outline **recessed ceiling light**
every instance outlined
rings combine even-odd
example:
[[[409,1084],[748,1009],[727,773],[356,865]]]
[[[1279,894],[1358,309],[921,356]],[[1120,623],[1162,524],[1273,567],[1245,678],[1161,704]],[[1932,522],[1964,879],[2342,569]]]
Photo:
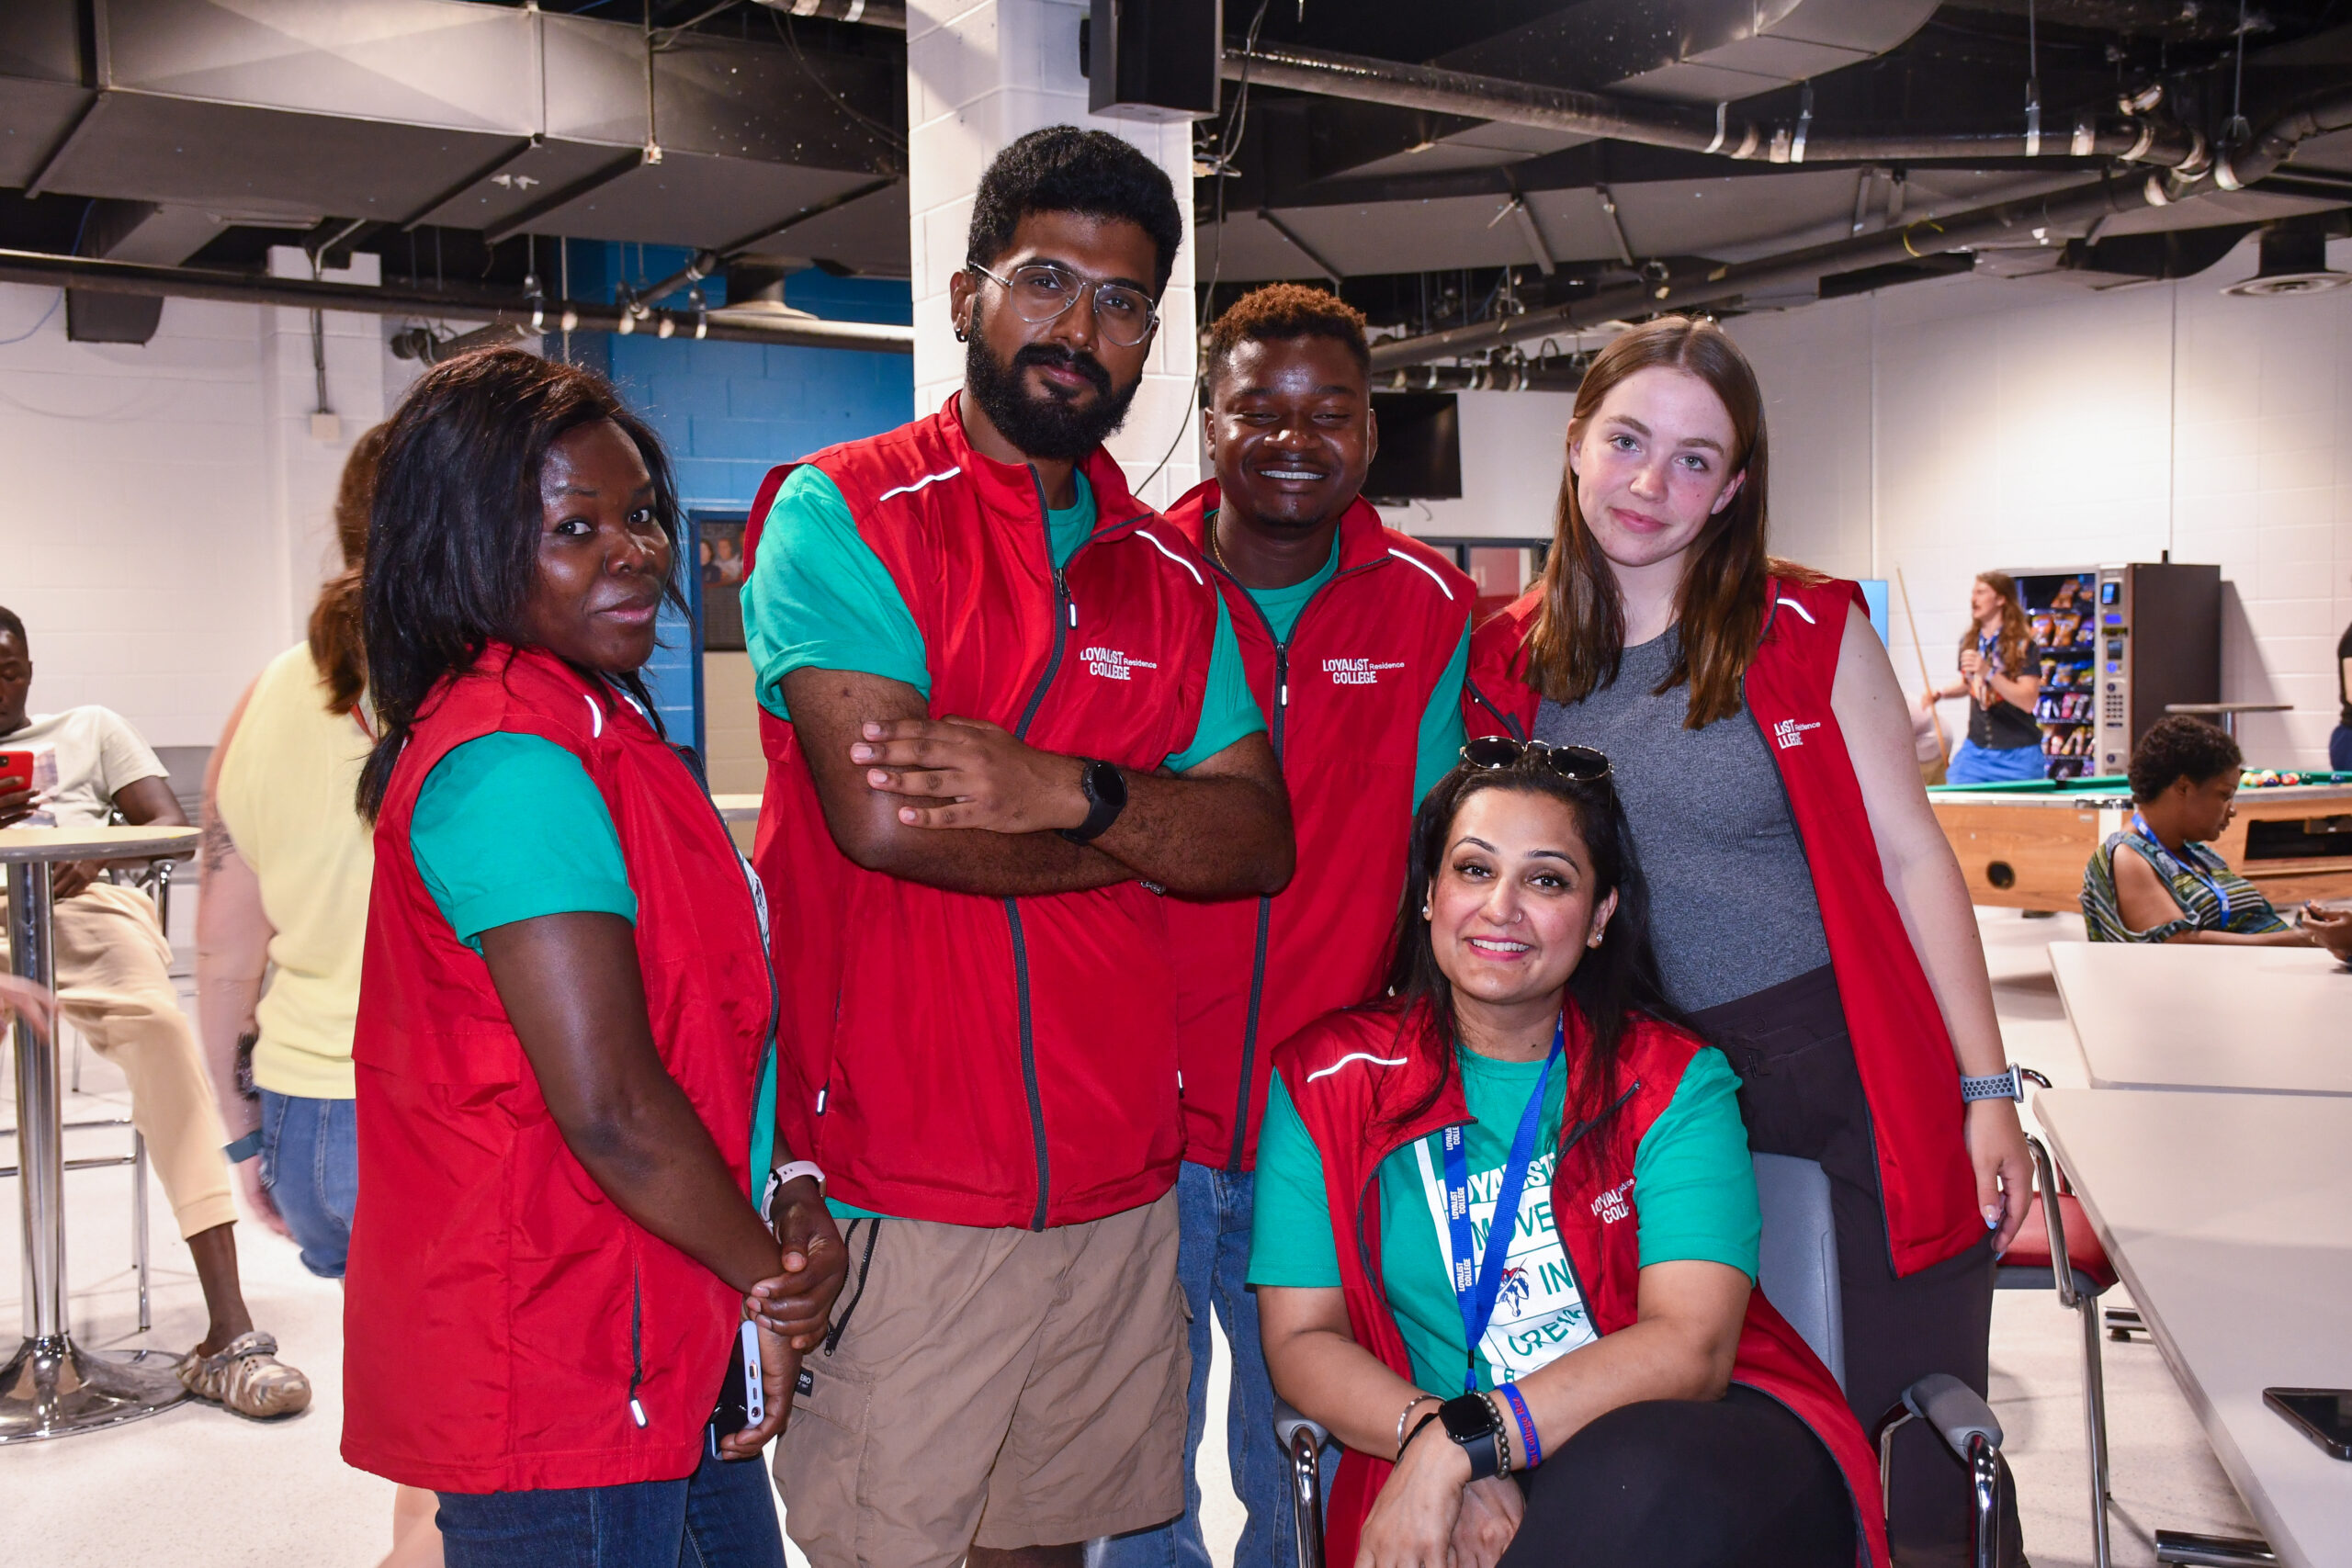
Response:
[[[2324,292],[2352,284],[2352,274],[2332,271],[2326,265],[2324,231],[2307,226],[2276,225],[2262,231],[2259,241],[2259,263],[2256,276],[2222,288],[2223,294],[2244,298],[2290,297]]]

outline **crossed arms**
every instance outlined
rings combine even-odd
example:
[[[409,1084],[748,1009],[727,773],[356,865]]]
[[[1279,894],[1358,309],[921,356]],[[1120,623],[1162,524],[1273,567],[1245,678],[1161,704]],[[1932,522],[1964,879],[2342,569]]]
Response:
[[[1010,897],[1077,891],[1142,879],[1180,896],[1206,898],[1272,895],[1289,881],[1295,855],[1287,793],[1265,735],[1246,736],[1180,775],[1124,770],[1129,803],[1114,824],[1091,844],[1073,844],[1057,830],[1080,827],[1089,811],[1080,783],[1082,759],[1033,748],[993,723],[952,717],[932,720],[922,694],[905,682],[861,672],[804,668],[783,676],[782,692],[810,767],[831,836],[844,854],[861,867],[951,891]]]

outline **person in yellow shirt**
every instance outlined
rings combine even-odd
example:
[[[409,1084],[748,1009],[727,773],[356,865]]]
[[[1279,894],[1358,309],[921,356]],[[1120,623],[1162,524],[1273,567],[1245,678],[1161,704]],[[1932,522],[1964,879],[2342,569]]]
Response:
[[[370,504],[385,426],[362,434],[346,461],[334,514],[345,569],[322,588],[305,641],[277,656],[253,682],[231,716],[207,773],[196,969],[199,1026],[239,1187],[249,1208],[269,1227],[298,1244],[304,1267],[321,1278],[343,1279],[357,1187],[353,1046],[373,860],[372,835],[355,807],[359,771],[373,744],[360,626],[360,592]],[[404,1487],[395,1506],[394,1550],[385,1564],[424,1568],[442,1561],[431,1493]]]

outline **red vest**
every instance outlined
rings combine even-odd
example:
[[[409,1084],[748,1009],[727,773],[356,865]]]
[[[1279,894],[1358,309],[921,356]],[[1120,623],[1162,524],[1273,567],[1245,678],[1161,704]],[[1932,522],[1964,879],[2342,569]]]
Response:
[[[1409,1355],[1385,1296],[1374,1181],[1385,1157],[1437,1130],[1469,1121],[1458,1075],[1434,1042],[1408,1043],[1405,1016],[1391,1007],[1331,1014],[1283,1043],[1275,1066],[1321,1156],[1351,1336],[1402,1378],[1413,1380]],[[1551,1192],[1551,1215],[1596,1332],[1605,1337],[1638,1321],[1638,1195],[1634,1165],[1641,1141],[1671,1100],[1701,1042],[1682,1032],[1639,1018],[1628,1024],[1614,1086],[1602,1111],[1573,1127],[1565,1125]],[[1754,1291],[1736,1351],[1732,1381],[1778,1399],[1818,1435],[1838,1462],[1855,1503],[1861,1564],[1889,1563],[1876,1456],[1830,1373],[1760,1292]],[[1327,1560],[1353,1562],[1361,1529],[1393,1465],[1386,1458],[1345,1449],[1329,1506]],[[1391,1117],[1421,1099],[1441,1063],[1447,1078],[1430,1111],[1400,1126]],[[1569,1063],[1577,1062],[1588,1033],[1579,1010],[1568,1009]]]
[[[1044,1227],[1090,1221],[1157,1199],[1171,1186],[1182,1149],[1165,901],[1135,881],[1087,892],[1013,898],[948,892],[856,867],[833,843],[794,728],[763,710],[759,720],[769,768],[753,859],[769,892],[775,966],[784,985],[779,1118],[785,1135],[827,1170],[830,1195],[891,1215],[969,1225]],[[1033,470],[985,458],[966,439],[952,400],[940,412],[883,435],[831,448],[809,459],[838,485],[863,539],[890,573],[923,638],[932,682],[930,713],[992,720],[1038,747],[1150,772],[1190,744],[1202,705],[1218,604],[1203,563],[1180,533],[1132,497],[1115,463],[1099,448],[1083,465],[1098,507],[1097,530],[1059,571],[1050,562],[1043,494]],[[755,573],[758,529],[786,469],[763,486],[745,543]]]
[[[706,1268],[625,1216],[575,1159],[554,1122],[481,955],[457,939],[415,866],[409,832],[418,792],[434,767],[455,746],[494,732],[539,736],[577,755],[608,807],[639,907],[635,938],[656,1047],[747,1195],[748,1135],[772,1006],[751,886],[701,784],[625,697],[582,676],[545,651],[492,645],[472,672],[435,688],[398,761],[375,831],[376,856],[356,1041],[359,1185],[345,1290],[345,1461],[401,1483],[462,1493],[552,1489],[678,1479],[696,1468],[740,1314],[737,1294]]]
[[[1943,1016],[1885,882],[1857,778],[1830,701],[1849,607],[1864,604],[1858,585],[1842,580],[1804,583],[1775,576],[1762,640],[1743,681],[1747,710],[1768,739],[1808,863],[1856,1061],[1868,1102],[1894,1269],[1902,1277],[1959,1254],[1985,1236],[1967,1149],[1958,1070]],[[1523,596],[1476,632],[1464,697],[1471,734],[1530,733],[1541,698],[1525,682],[1522,645],[1541,609],[1541,589]]]
[[[1274,897],[1170,904],[1168,915],[1176,952],[1178,1036],[1188,1160],[1237,1171],[1252,1168],[1274,1044],[1322,1014],[1373,996],[1382,974],[1403,887],[1420,720],[1468,623],[1476,585],[1442,554],[1383,526],[1373,506],[1357,499],[1340,522],[1338,571],[1303,609],[1285,647],[1241,585],[1211,563],[1291,795],[1298,859],[1291,883]],[[1220,492],[1209,480],[1175,503],[1170,520],[1198,546]]]

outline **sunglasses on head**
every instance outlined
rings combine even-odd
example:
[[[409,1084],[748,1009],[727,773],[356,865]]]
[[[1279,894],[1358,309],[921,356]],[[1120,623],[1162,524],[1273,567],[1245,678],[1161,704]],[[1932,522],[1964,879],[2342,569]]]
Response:
[[[1612,766],[1605,754],[1591,748],[1576,745],[1553,747],[1538,741],[1522,741],[1500,735],[1473,739],[1460,749],[1461,762],[1476,770],[1490,772],[1510,769],[1529,759],[1581,784],[1601,783],[1610,779]]]

